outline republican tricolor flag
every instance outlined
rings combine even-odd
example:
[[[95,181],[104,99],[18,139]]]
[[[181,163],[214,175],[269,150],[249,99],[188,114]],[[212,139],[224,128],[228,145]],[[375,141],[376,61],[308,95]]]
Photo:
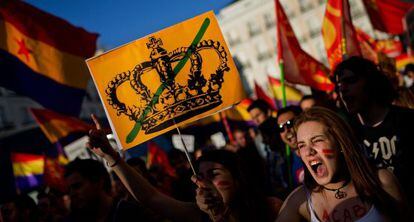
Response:
[[[277,103],[278,108],[282,108],[282,104],[283,94],[281,81],[273,77],[269,76],[268,75],[269,85],[271,90],[274,98]],[[298,105],[300,101],[303,96],[301,92],[292,86],[285,85],[286,101],[288,106],[289,105]]]
[[[30,111],[41,129],[48,139],[52,144],[62,143],[63,141],[67,142],[62,144],[62,146],[66,145],[76,139],[81,137],[77,135],[86,135],[91,128],[92,130],[92,125],[88,124],[77,118],[65,115],[49,110],[43,109],[39,109],[31,108]]]
[[[88,131],[93,127],[77,118],[57,113],[50,110],[42,109],[32,109],[30,110],[39,126],[47,138],[54,146],[47,153],[44,164],[45,165],[44,182],[49,186],[64,192],[66,189],[66,185],[64,182],[64,165],[66,165],[68,161],[63,151],[63,147],[78,138],[88,133]]]
[[[44,155],[31,154],[25,153],[12,153],[11,158],[13,167],[13,171],[15,178],[17,188],[21,191],[26,191],[39,186],[43,184],[44,163],[45,158]]]
[[[90,33],[81,28],[76,27],[61,19],[38,9],[22,1],[0,1],[0,68],[2,75],[0,79],[0,85],[22,95],[30,97],[45,107],[65,114],[74,115],[79,114],[89,77],[85,59],[94,55],[96,47],[97,34]]]

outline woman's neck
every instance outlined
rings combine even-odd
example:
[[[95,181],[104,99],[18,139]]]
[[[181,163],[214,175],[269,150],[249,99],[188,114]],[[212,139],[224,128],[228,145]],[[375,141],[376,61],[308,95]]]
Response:
[[[341,188],[342,189],[346,187],[347,185],[348,183],[349,185],[349,180],[344,179],[342,180],[341,180],[337,182],[332,182],[328,184],[322,186],[324,187],[324,188],[329,190],[333,190]]]

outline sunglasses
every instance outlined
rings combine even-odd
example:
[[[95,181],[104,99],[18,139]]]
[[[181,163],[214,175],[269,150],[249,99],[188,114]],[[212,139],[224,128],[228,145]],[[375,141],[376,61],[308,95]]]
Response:
[[[279,131],[279,132],[283,132],[286,126],[287,129],[289,129],[293,127],[293,119],[291,120],[289,120],[282,124],[280,124],[278,125]]]

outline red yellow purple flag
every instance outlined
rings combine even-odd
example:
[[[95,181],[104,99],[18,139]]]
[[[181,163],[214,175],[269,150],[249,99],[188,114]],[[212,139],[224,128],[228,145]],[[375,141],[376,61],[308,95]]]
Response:
[[[0,69],[4,74],[0,80],[0,85],[14,91],[19,94],[30,97],[45,107],[59,112],[75,116],[79,114],[89,77],[87,68],[84,59],[95,54],[97,34],[93,34],[72,25],[66,21],[40,10],[22,1],[1,1],[0,6]]]
[[[277,102],[277,106],[281,108],[281,101],[283,97],[282,86],[281,81],[273,77],[269,76],[268,77],[269,81],[269,85],[272,91],[274,98]],[[301,92],[292,86],[286,85],[285,84],[286,95],[287,105],[297,105],[300,101],[302,97],[303,96]]]
[[[15,177],[16,185],[19,190],[24,191],[43,185],[44,161],[45,157],[43,155],[39,155],[24,153],[11,153],[11,159],[13,167],[13,172]]]
[[[349,4],[348,0],[328,0],[326,4],[325,16],[323,20],[322,29],[322,34],[325,45],[326,51],[328,58],[329,63],[332,69],[345,58],[352,56],[362,56],[362,53],[358,43],[357,35],[354,27],[352,23],[351,14],[349,8]]]
[[[252,102],[252,99],[248,98],[244,99],[238,104],[231,109],[225,110],[226,117],[232,122],[249,122],[251,121],[251,117],[247,109]]]
[[[414,5],[413,3],[405,2],[398,0],[363,0],[363,1],[371,22],[374,28],[380,31],[386,32],[392,34],[400,34],[404,32],[403,24],[403,20],[405,15]]]
[[[325,91],[329,91],[333,90],[333,85],[329,78],[329,69],[302,49],[297,39],[286,15],[278,0],[275,0],[278,29],[279,47],[278,51],[279,55],[279,60],[282,59],[284,64],[284,71],[285,79],[289,82],[297,84],[307,85],[315,89]]]
[[[414,57],[405,53],[400,55],[395,58],[396,62],[396,66],[397,70],[401,70],[400,71],[404,70],[405,66],[411,63],[413,63],[414,65]]]
[[[30,110],[39,126],[50,142],[54,144],[68,136],[74,133],[83,132],[86,134],[92,127],[92,125],[90,125],[77,118],[57,113],[53,111],[44,109],[36,109],[32,108]]]

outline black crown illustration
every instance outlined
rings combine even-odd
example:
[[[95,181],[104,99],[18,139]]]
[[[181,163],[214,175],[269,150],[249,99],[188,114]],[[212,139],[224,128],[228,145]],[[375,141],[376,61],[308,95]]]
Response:
[[[147,134],[156,132],[174,124],[178,123],[190,118],[195,115],[208,111],[222,104],[222,98],[220,94],[220,90],[224,81],[223,76],[224,72],[229,71],[227,55],[225,49],[218,41],[208,40],[202,40],[198,44],[187,47],[180,47],[168,53],[162,46],[163,44],[161,39],[150,36],[146,47],[150,50],[149,60],[137,64],[133,69],[116,75],[108,84],[106,89],[107,101],[112,107],[117,110],[117,116],[124,115],[128,116],[131,121],[140,122],[143,130]],[[141,100],[141,102],[134,104],[126,104],[119,99],[117,92],[120,86],[125,83],[129,83],[131,87]],[[155,69],[161,82],[161,87],[157,90],[150,90],[144,82],[142,76]],[[187,75],[186,84],[176,82],[173,64],[187,59],[190,61],[190,69],[181,71],[178,75]],[[205,50],[215,53],[219,59],[217,64],[205,63],[201,54]],[[214,73],[203,73],[203,66],[217,66]]]

